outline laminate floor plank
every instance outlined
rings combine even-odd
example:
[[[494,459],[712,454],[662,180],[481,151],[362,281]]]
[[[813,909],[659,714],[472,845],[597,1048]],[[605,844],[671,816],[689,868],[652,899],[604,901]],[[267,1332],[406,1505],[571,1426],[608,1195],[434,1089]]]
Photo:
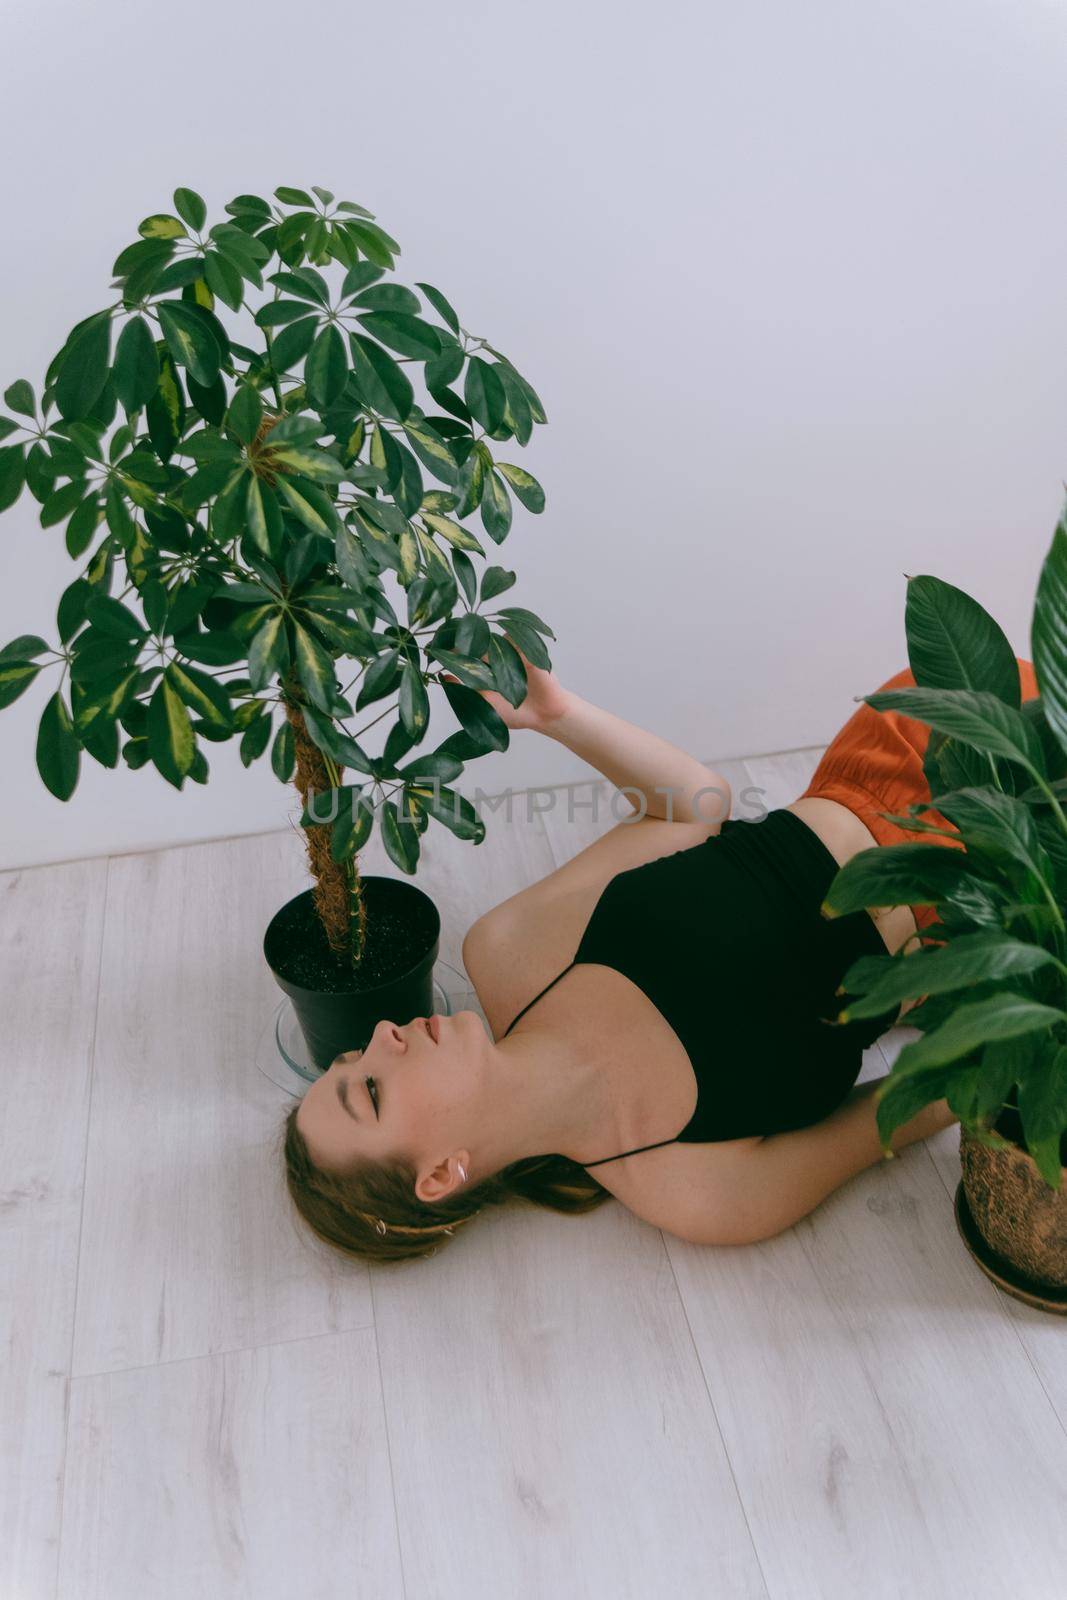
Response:
[[[443,1600],[538,1600],[552,1594],[578,1600],[646,1600],[650,1596],[713,1594],[719,1600],[764,1596],[766,1591],[660,1234],[611,1201],[586,1216],[568,1217],[524,1206],[476,1217],[436,1256],[375,1277],[375,1310],[408,1594]]]
[[[918,1144],[850,1181],[784,1235],[750,1247],[714,1250],[666,1241],[772,1600],[842,1600],[858,1592],[891,1600],[910,1594],[943,1600],[991,1600],[1008,1592],[1048,1600],[1062,1593],[1067,1534],[1062,1485],[1067,1445],[1059,1419],[990,1283],[974,1268],[956,1233],[950,1202],[927,1149]]]
[[[0,971],[3,975],[3,1106],[0,1128],[0,1595],[14,1600],[51,1600],[55,1590],[86,1141],[90,1099],[93,1039],[107,875],[106,859],[13,871],[0,876]]]
[[[404,1591],[374,1330],[362,1329],[74,1380],[58,1600],[281,1600],[292,1595],[314,1600],[403,1600]]]
[[[272,914],[307,883],[300,838],[282,832],[112,859],[102,959],[93,1102],[90,1121],[74,1364],[78,1376],[372,1325],[368,1273],[335,1266],[322,1251],[312,1251],[283,1191],[275,1142],[291,1098],[255,1066],[255,1041],[282,996],[262,955],[262,937]]]

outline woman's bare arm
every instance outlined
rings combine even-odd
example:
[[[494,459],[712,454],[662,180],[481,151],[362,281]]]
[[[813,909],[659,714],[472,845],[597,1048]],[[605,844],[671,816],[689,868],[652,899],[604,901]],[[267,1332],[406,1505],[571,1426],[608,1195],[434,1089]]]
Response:
[[[527,694],[515,708],[498,691],[478,691],[511,730],[537,731],[566,746],[597,769],[622,792],[629,792],[634,814],[675,822],[721,823],[730,813],[731,789],[725,777],[667,741],[595,705],[563,686],[552,671],[536,667],[519,651],[527,676]],[[457,681],[451,673],[442,673],[444,681]]]
[[[664,739],[588,701],[569,690],[562,689],[562,709],[541,727],[541,731],[591,764],[631,800],[635,812],[664,820],[718,822],[730,815],[731,791],[726,778]]]

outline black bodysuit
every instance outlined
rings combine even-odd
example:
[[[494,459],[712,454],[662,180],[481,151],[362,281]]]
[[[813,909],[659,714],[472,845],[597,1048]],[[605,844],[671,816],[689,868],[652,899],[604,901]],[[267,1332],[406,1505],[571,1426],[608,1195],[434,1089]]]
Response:
[[[782,807],[757,820],[729,819],[705,841],[616,874],[600,894],[572,962],[518,1013],[504,1034],[574,965],[596,963],[619,970],[640,988],[675,1032],[689,1056],[698,1088],[697,1109],[676,1138],[584,1164],[590,1167],[667,1144],[714,1142],[793,1129],[819,1122],[843,1101],[859,1075],[864,1050],[896,1020],[897,1005],[878,1018],[832,1024],[849,997],[834,993],[851,963],[863,954],[886,954],[886,946],[867,910],[824,919],[819,908],[839,865],[819,836],[796,814]]]

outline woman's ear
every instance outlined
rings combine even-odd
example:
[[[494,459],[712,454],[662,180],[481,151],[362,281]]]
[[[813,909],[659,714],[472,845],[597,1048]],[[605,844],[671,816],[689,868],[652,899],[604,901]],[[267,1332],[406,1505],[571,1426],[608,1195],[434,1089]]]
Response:
[[[469,1149],[460,1149],[450,1155],[426,1173],[420,1175],[416,1181],[415,1192],[418,1199],[427,1204],[436,1203],[462,1188],[467,1181],[472,1163]]]

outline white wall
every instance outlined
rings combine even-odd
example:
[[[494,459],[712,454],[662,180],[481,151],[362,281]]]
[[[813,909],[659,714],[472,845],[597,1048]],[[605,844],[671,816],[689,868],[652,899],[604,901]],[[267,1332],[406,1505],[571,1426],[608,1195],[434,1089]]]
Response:
[[[520,574],[508,599],[539,611],[557,632],[554,663],[563,680],[588,697],[706,757],[779,750],[828,740],[862,695],[904,664],[904,573],[933,572],[965,588],[992,610],[1025,656],[1033,592],[1067,477],[1067,214],[1063,186],[1067,21],[1062,8],[1032,0],[772,0],[658,5],[408,1],[404,6],[188,0],[179,8],[8,1],[0,82],[5,113],[0,390],[22,375],[36,384],[72,324],[108,301],[111,261],[180,183],[203,193],[214,221],[235,193],[317,183],[368,207],[403,246],[398,281],[430,280],[535,383],[551,421],[518,458],[546,484],[549,508],[540,519],[521,511],[499,557]],[[79,789],[65,806],[43,789],[32,759],[37,716],[51,688],[42,678],[0,717],[2,866],[282,827],[294,808],[264,762],[245,772],[233,746],[208,746],[212,782],[175,791],[151,770],[107,772],[85,757]],[[55,638],[54,603],[74,574],[60,527],[41,531],[28,494],[0,521],[0,643],[25,630]],[[591,771],[562,748],[526,732],[467,771],[466,792],[578,779]],[[434,743],[455,725],[438,691]]]

